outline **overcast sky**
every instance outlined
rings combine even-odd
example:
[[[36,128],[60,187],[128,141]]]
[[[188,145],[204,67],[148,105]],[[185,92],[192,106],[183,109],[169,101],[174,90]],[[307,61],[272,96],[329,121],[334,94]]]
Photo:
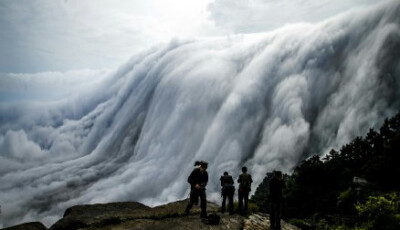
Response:
[[[240,33],[252,33],[263,32],[275,29],[289,23],[304,22],[317,22],[356,7],[363,7],[379,1],[376,0],[223,0],[82,0],[0,0],[0,72],[7,73],[31,73],[49,71],[64,71],[84,69],[113,69],[124,63],[127,59],[136,53],[172,39],[188,39],[218,36],[227,36]]]

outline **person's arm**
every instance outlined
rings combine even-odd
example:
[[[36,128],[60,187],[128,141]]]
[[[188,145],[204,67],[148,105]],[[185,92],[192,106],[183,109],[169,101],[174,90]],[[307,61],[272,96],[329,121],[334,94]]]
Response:
[[[251,175],[249,175],[250,179],[249,178],[250,185],[253,181]]]
[[[220,178],[221,186],[224,186],[223,181],[223,177],[221,176]]]
[[[194,180],[194,176],[195,170],[193,170],[189,176],[188,179],[188,183],[192,185],[193,185],[194,181],[192,180]]]
[[[239,177],[237,181],[239,183],[241,183],[241,175],[239,175]]]

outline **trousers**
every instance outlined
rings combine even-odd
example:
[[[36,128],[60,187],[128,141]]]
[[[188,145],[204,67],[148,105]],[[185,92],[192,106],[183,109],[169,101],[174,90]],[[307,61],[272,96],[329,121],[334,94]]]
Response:
[[[199,216],[203,217],[207,217],[207,210],[206,212],[207,205],[206,194],[205,189],[201,188],[200,189],[192,188],[191,191],[190,195],[190,199],[185,211],[187,213],[189,213],[190,209],[192,208],[194,203],[200,198],[201,215]]]
[[[280,222],[281,216],[281,202],[271,202],[271,210],[270,217],[271,229],[277,230],[281,230],[281,226]]]
[[[243,215],[247,215],[248,213],[248,203],[249,191],[245,189],[239,189],[238,194],[239,200],[238,209],[240,214]],[[243,202],[244,204],[244,209],[243,206]]]

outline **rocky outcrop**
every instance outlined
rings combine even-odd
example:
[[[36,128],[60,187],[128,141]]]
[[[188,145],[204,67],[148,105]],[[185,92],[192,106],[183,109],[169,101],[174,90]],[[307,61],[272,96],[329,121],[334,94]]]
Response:
[[[2,229],[4,230],[48,230],[46,226],[39,222],[29,222],[31,223],[26,223],[22,224],[7,228]]]
[[[95,229],[100,230],[139,229],[144,230],[149,229],[186,229],[190,230],[197,229],[210,229],[210,225],[204,224],[199,217],[200,215],[200,207],[194,206],[189,215],[185,215],[184,210],[189,200],[183,200],[151,208],[142,204],[134,202],[124,203],[115,203],[77,206],[72,207],[66,210],[64,217],[53,225],[49,230],[71,230],[76,229],[87,230],[91,230]],[[223,216],[220,226],[211,226],[211,229],[241,229],[243,222],[243,218],[239,216]],[[208,202],[207,209],[209,213],[217,213],[219,209],[218,205]]]
[[[244,223],[243,230],[270,230],[269,214],[264,214],[258,213],[256,214],[250,215],[249,217],[244,220]],[[301,229],[287,223],[281,220],[281,229],[284,230],[301,230]]]
[[[63,218],[51,226],[50,230],[140,230],[161,230],[165,229],[184,230],[194,230],[198,229],[203,230],[217,229],[222,230],[239,230],[243,229],[250,230],[259,230],[257,229],[269,230],[268,214],[254,214],[246,218],[239,215],[221,215],[221,221],[219,225],[208,225],[200,219],[200,207],[194,206],[189,215],[185,215],[184,210],[189,200],[183,200],[152,208],[136,202],[130,202],[73,206],[67,209]],[[207,208],[209,214],[214,213],[219,214],[219,206],[208,201]],[[35,228],[33,227],[23,228],[16,226],[7,229],[16,230],[23,230],[28,229],[37,230],[48,229],[42,225],[43,228]],[[297,230],[299,229],[282,221],[282,229],[287,230]]]
[[[64,230],[83,229],[91,227],[100,227],[110,225],[115,225],[129,220],[136,219],[145,218],[149,216],[151,208],[140,203],[134,202],[123,202],[119,203],[98,204],[88,205],[84,205],[74,206],[66,210],[62,219],[56,222],[49,230]]]

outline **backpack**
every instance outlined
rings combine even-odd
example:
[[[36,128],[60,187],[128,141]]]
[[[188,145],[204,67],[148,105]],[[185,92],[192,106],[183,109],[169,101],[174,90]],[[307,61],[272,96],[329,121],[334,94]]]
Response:
[[[223,194],[227,193],[226,194],[234,193],[235,189],[234,185],[230,184],[227,184],[223,186],[222,189]]]
[[[234,182],[232,177],[230,176],[222,176],[220,180],[221,180],[222,188],[222,192],[223,196],[225,193],[226,195],[233,194],[235,189],[235,188],[233,184]]]
[[[206,217],[208,218],[203,219],[203,221],[205,224],[212,225],[219,225],[220,223],[221,217],[219,215],[215,214],[211,214]]]
[[[241,180],[239,188],[242,190],[246,190],[249,191],[251,190],[251,186],[252,180],[251,175],[247,174],[241,174],[240,177],[240,182]]]

